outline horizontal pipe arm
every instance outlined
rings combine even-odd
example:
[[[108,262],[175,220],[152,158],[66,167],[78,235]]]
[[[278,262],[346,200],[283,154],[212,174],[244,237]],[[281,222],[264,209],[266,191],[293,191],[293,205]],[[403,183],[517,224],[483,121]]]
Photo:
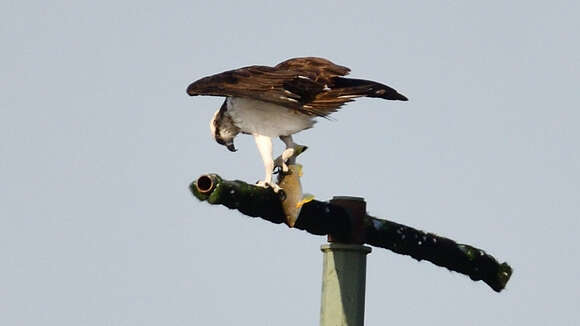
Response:
[[[390,221],[366,215],[361,235],[353,236],[353,219],[343,207],[327,202],[313,200],[303,205],[294,227],[316,235],[330,235],[335,242],[350,243],[356,238],[369,245],[390,250],[398,254],[409,256],[417,260],[427,260],[434,264],[468,276],[475,281],[482,280],[498,293],[504,289],[512,273],[511,267],[506,263],[500,263],[492,256],[480,249],[468,245],[457,243],[453,240]],[[200,177],[190,185],[190,190],[196,198],[214,205],[223,205],[231,209],[236,209],[246,216],[258,217],[277,224],[284,223],[285,217],[278,194],[271,189],[256,186],[238,180],[232,181],[223,179],[215,174],[207,174]]]

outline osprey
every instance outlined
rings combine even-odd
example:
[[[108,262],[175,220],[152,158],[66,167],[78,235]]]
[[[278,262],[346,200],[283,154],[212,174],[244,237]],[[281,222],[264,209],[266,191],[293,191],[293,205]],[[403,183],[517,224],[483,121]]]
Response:
[[[276,190],[280,188],[271,182],[275,163],[272,156],[272,137],[278,137],[286,144],[286,149],[283,153],[281,167],[283,171],[287,170],[286,161],[292,156],[297,145],[292,138],[293,134],[312,127],[317,117],[326,117],[346,103],[360,97],[373,97],[391,100],[407,101],[407,98],[389,86],[373,81],[359,79],[343,78],[350,72],[349,68],[335,64],[323,58],[307,57],[289,59],[273,67],[265,66],[250,66],[224,72],[197,80],[188,86],[187,93],[192,96],[203,95],[226,97],[223,103],[210,120],[211,133],[215,140],[232,152],[236,151],[233,140],[240,133],[253,135],[265,167],[265,179],[257,184],[264,187],[272,186]]]

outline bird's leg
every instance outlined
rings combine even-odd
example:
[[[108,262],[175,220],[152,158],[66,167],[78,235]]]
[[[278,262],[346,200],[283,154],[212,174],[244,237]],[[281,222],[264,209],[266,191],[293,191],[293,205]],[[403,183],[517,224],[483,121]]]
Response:
[[[272,141],[270,137],[256,134],[254,134],[254,138],[259,151],[263,160],[265,169],[265,180],[257,183],[259,186],[267,188],[268,186],[272,187],[275,192],[279,191],[280,187],[272,182],[272,178],[274,163],[272,156]]]
[[[288,172],[288,168],[287,164],[295,164],[295,157],[293,157],[295,150],[296,145],[293,141],[292,136],[288,135],[290,136],[280,136],[280,139],[285,143],[286,147],[286,148],[281,155],[281,162],[276,162],[284,173]]]

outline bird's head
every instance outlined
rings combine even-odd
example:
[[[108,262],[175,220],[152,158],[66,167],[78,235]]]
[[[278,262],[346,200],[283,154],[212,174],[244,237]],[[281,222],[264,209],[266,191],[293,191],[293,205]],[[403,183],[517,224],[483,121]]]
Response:
[[[210,123],[211,134],[218,144],[226,146],[229,151],[233,152],[237,151],[234,145],[234,139],[241,130],[237,127],[236,127],[232,119],[227,112],[227,104],[225,100],[220,109],[216,111]]]

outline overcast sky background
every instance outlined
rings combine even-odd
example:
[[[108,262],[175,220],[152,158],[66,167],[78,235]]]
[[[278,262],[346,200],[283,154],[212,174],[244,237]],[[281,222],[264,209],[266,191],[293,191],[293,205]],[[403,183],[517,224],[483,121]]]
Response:
[[[366,197],[369,213],[478,246],[513,266],[515,272],[505,291],[497,295],[485,284],[432,265],[375,248],[367,261],[366,325],[578,325],[580,317],[580,252],[578,245],[580,226],[580,90],[579,1],[524,1],[354,2],[316,1],[227,3],[200,1],[1,1],[0,12],[0,325],[317,325],[319,318],[323,238],[199,202],[188,192],[188,184],[203,173],[216,172],[227,178],[252,182],[264,176],[261,160],[251,137],[237,138],[238,153],[231,153],[210,138],[208,122],[221,103],[220,98],[186,96],[185,89],[190,82],[206,75],[252,64],[273,65],[292,56],[322,56],[351,68],[353,77],[372,79],[391,85],[411,99],[407,103],[365,99],[349,104],[330,121],[320,121],[315,128],[297,135],[296,140],[311,147],[302,157],[304,189],[324,201],[338,194]]]

